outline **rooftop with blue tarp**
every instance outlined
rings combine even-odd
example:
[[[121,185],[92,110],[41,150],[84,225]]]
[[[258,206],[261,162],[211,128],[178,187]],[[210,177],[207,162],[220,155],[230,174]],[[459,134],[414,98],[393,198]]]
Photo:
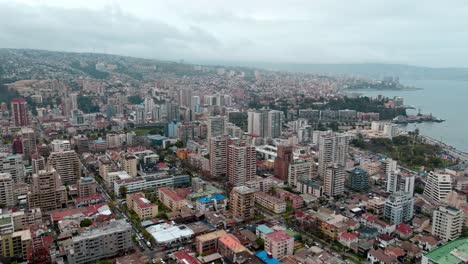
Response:
[[[278,260],[268,255],[269,254],[265,251],[263,250],[256,253],[256,256],[265,263],[268,264],[280,264],[282,263]]]
[[[209,203],[213,200],[214,200],[218,201],[223,200],[227,198],[223,195],[221,194],[216,194],[214,195],[213,195],[209,197],[203,197],[198,199],[197,201],[201,203]]]

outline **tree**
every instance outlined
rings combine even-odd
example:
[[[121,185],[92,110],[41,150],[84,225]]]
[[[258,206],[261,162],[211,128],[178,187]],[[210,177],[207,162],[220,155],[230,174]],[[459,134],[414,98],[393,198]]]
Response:
[[[120,186],[119,188],[119,192],[122,198],[126,198],[125,197],[127,193],[127,191],[128,191],[126,186]]]
[[[129,103],[134,104],[140,104],[144,101],[143,100],[140,96],[136,95],[131,96],[127,97],[127,98],[129,102]]]
[[[259,238],[256,239],[256,242],[259,247],[262,248],[264,247],[264,240],[263,239],[259,237]]]
[[[80,222],[80,227],[88,227],[92,224],[92,220],[91,220],[87,218],[86,218]]]

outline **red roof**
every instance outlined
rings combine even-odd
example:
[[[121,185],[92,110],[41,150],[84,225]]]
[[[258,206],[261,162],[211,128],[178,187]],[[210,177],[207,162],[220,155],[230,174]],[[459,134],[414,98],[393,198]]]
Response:
[[[368,222],[375,222],[377,220],[377,216],[376,218],[373,214],[369,213],[366,213],[362,215],[362,218]]]
[[[278,230],[278,231],[273,232],[266,235],[267,238],[272,240],[275,241],[280,241],[287,240],[292,238],[292,236],[287,233],[286,232],[282,230]]]
[[[404,234],[408,234],[412,233],[412,229],[411,228],[408,224],[402,223],[401,223],[397,225],[396,230],[400,233]]]
[[[354,233],[347,232],[343,232],[342,234],[341,232],[340,238],[344,240],[350,241],[354,240],[358,238]]]
[[[184,199],[178,195],[173,191],[170,189],[166,187],[163,187],[158,190],[163,193],[164,193],[164,195],[168,196],[174,201],[180,201]]]
[[[148,201],[143,194],[139,193],[136,193],[131,195],[133,200],[138,206],[138,207],[142,208],[146,208],[154,206],[155,205]]]
[[[385,241],[390,241],[394,239],[392,236],[385,234],[380,234],[379,236],[378,234],[378,239]]]
[[[173,254],[173,255],[176,259],[178,262],[188,264],[199,264],[199,262],[197,261],[184,251],[178,251],[174,253]]]

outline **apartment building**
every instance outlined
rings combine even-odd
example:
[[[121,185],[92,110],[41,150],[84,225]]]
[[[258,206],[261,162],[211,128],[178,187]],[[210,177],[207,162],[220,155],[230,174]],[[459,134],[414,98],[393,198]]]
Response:
[[[268,234],[265,237],[265,250],[271,254],[273,258],[280,259],[285,256],[293,254],[294,246],[294,238],[283,230],[279,230]]]
[[[68,151],[52,152],[48,159],[49,165],[53,167],[59,174],[63,184],[76,184],[77,180],[81,177],[81,166],[79,158],[76,152],[72,150]]]
[[[62,183],[60,176],[54,168],[49,167],[45,170],[39,171],[39,173],[32,176],[32,180],[31,189],[28,193],[27,198],[29,208],[40,208],[42,212],[45,212],[65,207],[67,201],[66,190],[65,186]]]
[[[276,214],[278,214],[282,213],[286,211],[286,202],[283,200],[270,195],[262,192],[258,192],[254,195],[255,199],[255,203],[263,208],[264,208]]]
[[[432,235],[436,236],[440,238],[445,241],[449,241],[453,240],[457,238],[461,235],[464,222],[464,213],[463,211],[453,207],[447,207],[441,206],[433,212]]]
[[[146,199],[144,194],[140,192],[139,193],[127,194],[126,199],[128,208],[136,213],[140,219],[141,220],[145,220],[153,218],[157,216],[158,212],[158,207],[157,205],[152,203],[147,199]]]
[[[200,255],[207,255],[212,254],[218,251],[218,239],[228,234],[226,232],[225,230],[219,230],[214,232],[213,232],[202,235],[196,237],[195,242],[196,252]]]
[[[235,187],[231,190],[229,204],[230,209],[234,218],[245,219],[250,219],[254,217],[254,205],[255,199],[254,195],[257,190],[249,188],[245,186],[238,186],[240,187]]]
[[[6,208],[12,207],[15,205],[15,201],[13,192],[13,188],[14,182],[10,173],[0,173],[0,205],[2,205],[2,207],[8,207]]]
[[[172,190],[166,187],[163,187],[158,189],[158,197],[159,199],[162,203],[173,211],[177,211],[182,209],[182,208],[186,206],[187,202],[187,201]]]

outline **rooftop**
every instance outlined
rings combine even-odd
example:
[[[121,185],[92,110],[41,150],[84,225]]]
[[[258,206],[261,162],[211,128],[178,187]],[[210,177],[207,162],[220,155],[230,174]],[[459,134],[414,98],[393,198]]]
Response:
[[[268,234],[274,232],[274,230],[269,227],[265,225],[260,225],[257,227],[257,231],[258,230],[263,233],[266,234]]]
[[[244,246],[231,235],[228,234],[219,238],[219,242],[223,244],[233,252],[235,253],[239,253],[247,250]]]
[[[464,237],[466,238],[461,238],[448,243],[426,254],[425,257],[429,259],[434,263],[455,264],[464,263],[468,262],[468,237]]]
[[[166,187],[161,187],[158,191],[164,193],[164,195],[168,196],[174,201],[180,201],[184,199],[181,197],[176,193],[172,190]]]
[[[287,240],[293,238],[293,237],[286,232],[282,230],[278,230],[278,231],[273,232],[266,235],[266,236],[268,239],[272,239],[274,241],[280,241]]]
[[[278,260],[268,255],[269,254],[265,251],[263,250],[258,252],[257,251],[256,256],[260,259],[265,263],[268,264],[280,264],[282,263]]]

